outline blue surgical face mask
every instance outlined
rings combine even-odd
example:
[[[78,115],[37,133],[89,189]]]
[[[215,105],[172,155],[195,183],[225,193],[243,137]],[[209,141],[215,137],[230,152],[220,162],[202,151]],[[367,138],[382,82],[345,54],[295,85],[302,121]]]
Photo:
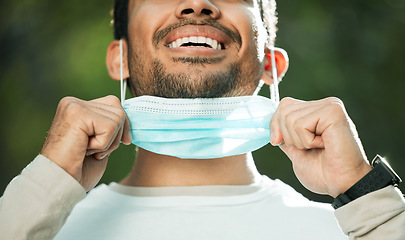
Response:
[[[278,105],[278,99],[277,78],[271,90],[271,95],[274,100],[256,95],[262,84],[258,88],[254,96],[249,96],[222,98],[169,99],[151,96],[142,96],[125,100],[125,94],[126,82],[121,78],[121,101],[131,123],[132,143],[142,148],[155,153],[187,159],[210,159],[243,154],[256,150],[270,142],[270,121]],[[122,44],[120,41],[122,58]]]
[[[270,121],[277,106],[275,102],[267,98],[259,96],[249,96],[225,98],[201,99],[171,99],[149,96],[142,96],[126,100],[123,106],[131,122],[132,143],[147,150],[155,153],[183,158],[203,159],[214,158],[243,154],[257,149],[267,144],[270,138]]]

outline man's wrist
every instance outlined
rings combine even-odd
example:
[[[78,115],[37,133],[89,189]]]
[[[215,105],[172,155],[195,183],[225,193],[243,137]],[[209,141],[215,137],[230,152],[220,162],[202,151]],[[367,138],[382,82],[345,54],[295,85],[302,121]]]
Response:
[[[369,162],[365,160],[363,165],[356,170],[354,174],[350,177],[344,180],[339,180],[342,181],[339,189],[334,192],[334,194],[329,194],[334,198],[338,197],[337,196],[342,194],[349,190],[350,188],[358,182],[365,176],[373,169]]]

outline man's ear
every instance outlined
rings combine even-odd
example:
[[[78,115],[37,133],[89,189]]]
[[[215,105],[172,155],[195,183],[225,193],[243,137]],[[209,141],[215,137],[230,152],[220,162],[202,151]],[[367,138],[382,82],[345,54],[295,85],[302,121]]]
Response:
[[[120,41],[118,40],[113,40],[109,45],[107,49],[106,60],[107,69],[110,76],[113,80],[115,80],[119,81],[120,79]],[[125,79],[129,78],[128,60],[127,53],[127,44],[126,40],[122,40],[123,50],[123,79]]]
[[[289,60],[287,52],[283,49],[279,48],[274,48],[274,52],[276,65],[277,69],[277,73],[279,81],[281,80],[281,79],[285,74],[288,68],[289,62]],[[270,49],[266,48],[265,52],[264,67],[262,78],[262,79],[266,84],[271,85],[273,82],[272,72],[271,53]]]

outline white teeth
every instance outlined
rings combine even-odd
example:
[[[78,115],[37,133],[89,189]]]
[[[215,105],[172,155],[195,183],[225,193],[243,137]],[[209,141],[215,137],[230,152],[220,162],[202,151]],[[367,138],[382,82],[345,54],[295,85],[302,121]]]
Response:
[[[178,39],[174,42],[176,42],[177,47],[180,47],[183,42],[182,43],[182,39]]]
[[[212,44],[213,40],[210,38],[206,38],[206,43],[211,46],[212,46]]]
[[[198,43],[198,37],[192,36],[189,37],[189,42],[196,43]]]
[[[197,42],[200,43],[206,43],[206,38],[201,36],[200,36],[198,37],[197,38]]]
[[[218,46],[217,40],[213,40],[212,43],[212,48],[217,49],[219,48],[217,48]]]
[[[189,37],[180,38],[169,44],[170,49],[171,48],[176,48],[180,47],[184,44],[192,43],[197,44],[206,44],[213,48],[214,49],[219,50],[223,49],[222,48],[221,44],[218,43],[218,41],[213,39],[200,36],[191,36]],[[202,46],[194,46],[197,47],[204,47]]]
[[[182,44],[190,42],[189,41],[189,37],[186,37],[181,39],[182,43]]]

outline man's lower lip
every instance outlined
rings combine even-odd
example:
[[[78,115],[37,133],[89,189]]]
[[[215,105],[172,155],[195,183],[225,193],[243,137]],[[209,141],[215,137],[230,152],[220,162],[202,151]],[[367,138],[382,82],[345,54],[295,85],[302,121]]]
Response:
[[[223,54],[225,50],[219,50],[207,47],[185,47],[169,48],[167,47],[168,50],[173,53],[177,53],[195,55],[218,55]]]

